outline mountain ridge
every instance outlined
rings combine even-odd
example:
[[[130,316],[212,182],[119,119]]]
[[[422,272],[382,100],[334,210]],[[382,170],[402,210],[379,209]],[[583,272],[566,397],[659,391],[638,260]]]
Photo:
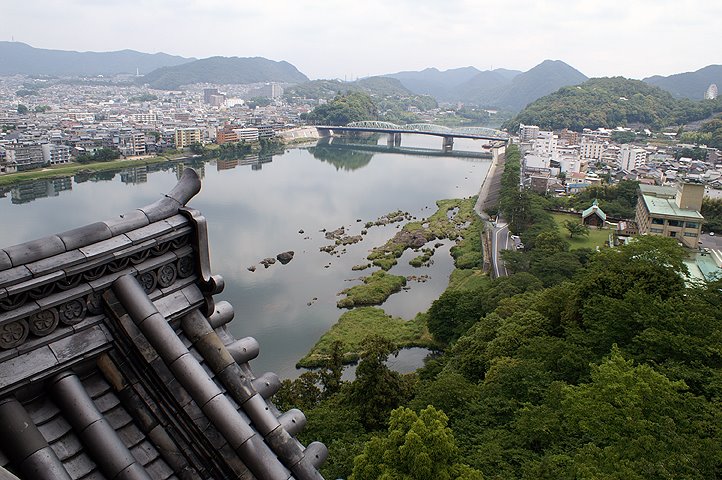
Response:
[[[287,61],[275,61],[260,57],[227,57],[215,56],[179,65],[159,68],[151,72],[138,81],[159,89],[174,90],[186,85],[197,83],[243,84],[266,82],[293,83],[299,83],[309,81],[308,77]]]
[[[147,73],[159,67],[179,65],[183,63],[191,62],[196,59],[172,55],[160,52],[151,54],[128,49],[109,52],[85,52],[37,48],[21,42],[0,41],[0,74],[5,75],[17,74],[59,76],[89,76],[123,74]]]
[[[687,72],[679,73],[667,76],[656,75],[642,79],[644,82],[661,88],[670,92],[676,97],[687,98],[697,100],[703,99],[706,89],[713,83],[722,88],[722,65],[711,64],[692,72]]]

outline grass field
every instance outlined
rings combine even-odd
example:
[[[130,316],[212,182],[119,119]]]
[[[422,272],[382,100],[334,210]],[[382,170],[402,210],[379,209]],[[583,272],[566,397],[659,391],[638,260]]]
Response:
[[[392,341],[398,348],[411,347],[424,347],[433,348],[437,347],[427,329],[424,315],[420,314],[413,320],[408,321],[388,315],[382,309],[374,307],[361,307],[349,311],[343,314],[332,328],[323,335],[309,353],[297,363],[298,367],[312,368],[322,365],[326,358],[330,355],[333,343],[337,340],[343,342],[344,362],[349,363],[356,361],[361,354],[363,341],[370,335],[378,335]]]
[[[581,218],[579,215],[560,213],[551,213],[558,227],[560,233],[564,238],[570,242],[570,249],[592,248],[601,247],[605,245],[608,239],[610,233],[610,229],[598,229],[595,227],[590,227],[589,236],[578,236],[573,238],[569,238],[569,232],[564,226],[565,221],[570,220],[575,220],[581,223]]]

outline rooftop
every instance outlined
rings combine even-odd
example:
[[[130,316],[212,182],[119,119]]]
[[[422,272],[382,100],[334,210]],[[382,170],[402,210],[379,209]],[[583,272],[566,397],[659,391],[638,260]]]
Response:
[[[317,469],[326,457],[327,449],[317,441],[304,447],[295,437],[306,422],[300,410],[279,411],[269,399],[280,387],[280,379],[273,373],[254,375],[249,363],[258,355],[259,344],[252,338],[235,339],[226,326],[233,318],[233,307],[226,302],[216,302],[213,296],[223,291],[224,279],[211,273],[206,220],[199,212],[184,205],[200,190],[200,180],[194,171],[187,168],[177,186],[160,200],[119,217],[0,250],[0,478],[80,480],[85,479],[164,479],[323,480]]]
[[[651,215],[673,216],[692,219],[703,220],[704,218],[699,211],[680,208],[675,201],[677,190],[675,187],[669,187],[652,185],[640,184],[639,188],[646,206]]]

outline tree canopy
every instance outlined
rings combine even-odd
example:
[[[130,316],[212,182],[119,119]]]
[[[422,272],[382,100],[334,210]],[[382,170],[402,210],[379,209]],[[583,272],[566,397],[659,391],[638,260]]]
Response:
[[[349,92],[345,94],[338,95],[332,100],[325,104],[320,105],[307,115],[307,121],[317,124],[326,125],[345,125],[352,122],[377,119],[378,115],[378,110],[371,97],[364,93],[358,92]]]
[[[531,103],[513,119],[503,125],[515,131],[520,123],[537,125],[544,129],[559,130],[565,128],[580,131],[584,128],[596,129],[600,127],[609,128],[632,125],[643,125],[655,129],[667,126],[684,124],[691,121],[702,120],[722,110],[722,100],[710,101],[695,101],[687,99],[676,99],[670,93],[641,81],[628,79],[621,77],[591,79],[580,85],[563,87],[557,91]]]

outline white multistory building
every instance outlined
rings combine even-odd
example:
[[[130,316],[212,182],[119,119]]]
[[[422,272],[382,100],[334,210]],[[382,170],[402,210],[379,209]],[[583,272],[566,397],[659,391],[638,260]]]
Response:
[[[539,127],[535,125],[528,125],[520,124],[519,136],[521,142],[527,142],[532,141],[536,139],[540,131]]]
[[[70,148],[65,145],[46,144],[41,144],[43,158],[46,164],[50,164],[52,165],[69,163],[70,159]]]
[[[583,136],[580,144],[579,155],[581,158],[591,160],[601,160],[602,156],[608,145],[607,141],[599,141],[599,139],[586,136]]]
[[[648,153],[645,149],[628,145],[624,145],[620,148],[618,162],[620,169],[624,171],[629,172],[645,164]]]

